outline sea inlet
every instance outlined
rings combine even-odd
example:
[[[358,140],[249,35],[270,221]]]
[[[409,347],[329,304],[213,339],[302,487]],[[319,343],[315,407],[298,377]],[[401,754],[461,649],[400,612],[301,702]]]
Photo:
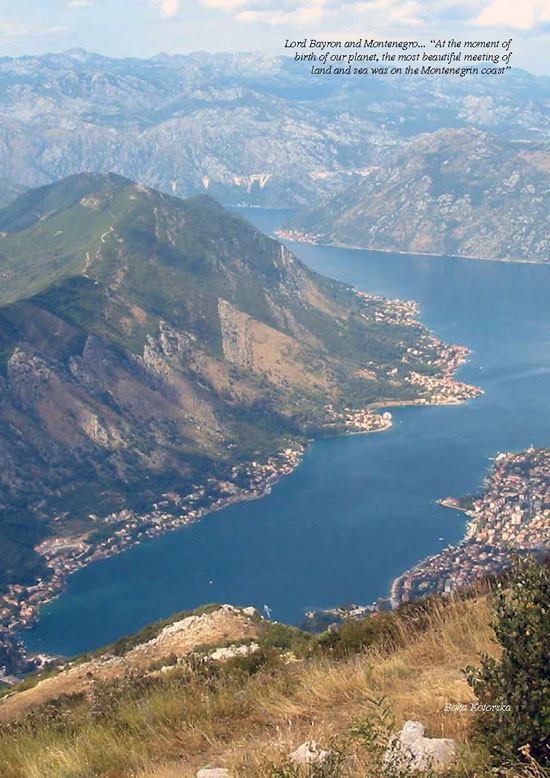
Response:
[[[330,607],[352,602],[365,605],[388,593],[392,579],[423,558],[460,539],[464,531],[464,515],[437,505],[438,498],[464,495],[479,487],[493,457],[500,451],[516,451],[531,445],[550,446],[550,266],[395,254],[287,242],[287,246],[313,269],[379,295],[419,301],[422,321],[441,339],[470,347],[473,352],[458,378],[484,388],[485,395],[465,405],[445,407],[413,407],[392,409],[395,424],[388,432],[316,441],[307,452],[302,464],[262,499],[231,506],[195,524],[137,546],[116,557],[94,563],[70,577],[65,594],[43,607],[37,627],[21,634],[29,649],[69,655],[95,648],[172,613],[215,601],[269,608],[274,619],[296,624],[308,609]],[[241,214],[270,234],[286,219],[286,212],[240,208]]]

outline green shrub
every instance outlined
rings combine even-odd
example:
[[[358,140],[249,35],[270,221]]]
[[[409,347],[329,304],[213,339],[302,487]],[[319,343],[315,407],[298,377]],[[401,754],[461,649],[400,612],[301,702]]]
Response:
[[[396,731],[396,722],[384,696],[368,699],[369,707],[366,715],[352,726],[351,733],[369,753],[372,764],[371,769],[374,775],[384,774],[385,769],[384,758],[387,749]]]
[[[401,628],[400,616],[391,612],[385,612],[371,615],[366,618],[358,620],[352,619],[346,619],[338,626],[318,636],[318,643],[321,650],[329,651],[334,657],[346,657],[360,652],[369,646],[378,645],[388,647],[398,645]]]
[[[484,656],[480,670],[469,667],[465,672],[480,704],[489,708],[478,711],[476,719],[477,730],[496,760],[518,757],[518,749],[528,745],[533,758],[543,765],[550,765],[550,567],[539,563],[531,556],[516,561],[506,582],[499,585],[493,627],[502,650],[501,659]]]
[[[282,651],[291,651],[300,656],[304,656],[308,651],[314,640],[312,636],[295,627],[277,622],[265,621],[261,625],[258,637],[258,642],[262,650],[267,653],[271,651],[281,652]]]

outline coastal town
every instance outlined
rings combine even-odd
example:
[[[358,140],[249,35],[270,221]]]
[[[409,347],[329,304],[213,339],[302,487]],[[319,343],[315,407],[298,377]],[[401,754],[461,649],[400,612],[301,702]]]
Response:
[[[343,411],[336,411],[332,405],[328,404],[325,408],[330,420],[325,423],[324,428],[328,430],[339,430],[344,428],[344,431],[351,433],[361,433],[382,431],[392,426],[392,416],[390,412],[376,413],[369,409],[363,409],[356,411],[350,408],[344,408]]]
[[[419,307],[417,302],[412,300],[406,300],[385,298],[372,293],[354,289],[355,294],[361,301],[363,305],[363,317],[367,320],[395,325],[408,325],[408,326],[419,325],[415,317],[419,314]]]
[[[482,394],[482,390],[474,386],[461,382],[457,382],[449,375],[425,375],[413,372],[407,380],[412,384],[420,387],[427,393],[419,398],[413,403],[420,405],[447,405],[460,404],[476,397]]]
[[[399,366],[376,366],[374,362],[369,362],[365,367],[378,377],[391,381],[402,380],[413,387],[415,396],[409,404],[400,402],[395,404],[434,405],[462,404],[484,393],[480,388],[455,380],[454,376],[456,372],[467,360],[471,350],[464,346],[444,343],[431,334],[425,333],[419,336],[414,346],[407,348]],[[356,295],[360,298],[363,304],[363,317],[367,320],[411,327],[418,326],[419,307],[415,301],[390,299],[355,290]],[[422,362],[427,370],[423,373],[409,369],[409,364],[418,364],[418,360]]]
[[[472,582],[477,578],[497,573],[507,565],[515,554],[527,552],[544,553],[550,550],[550,450],[531,447],[519,453],[499,453],[485,481],[483,490],[479,495],[457,498],[449,497],[440,501],[442,505],[465,512],[469,519],[466,536],[458,545],[445,548],[442,552],[423,561],[395,580],[391,590],[391,603],[395,605],[431,592],[449,593]]]

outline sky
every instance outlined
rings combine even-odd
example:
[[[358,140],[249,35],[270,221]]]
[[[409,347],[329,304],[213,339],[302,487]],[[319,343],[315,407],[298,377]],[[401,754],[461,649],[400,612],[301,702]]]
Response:
[[[63,51],[77,46],[105,55],[150,57],[160,52],[185,53],[196,51],[263,51],[268,54],[285,53],[285,41],[309,38],[324,40],[353,39],[363,37],[429,40],[433,38],[512,39],[513,64],[539,74],[550,75],[550,0],[10,0],[0,0],[0,57]]]

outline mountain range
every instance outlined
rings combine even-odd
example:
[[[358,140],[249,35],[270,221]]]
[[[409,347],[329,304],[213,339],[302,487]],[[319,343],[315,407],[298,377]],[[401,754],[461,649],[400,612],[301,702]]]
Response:
[[[347,78],[313,79],[309,71],[289,58],[257,54],[217,54],[197,53],[185,56],[159,55],[150,59],[115,59],[75,49],[65,53],[0,59],[0,198],[6,203],[16,191],[49,183],[84,170],[115,172],[170,193],[185,196],[206,192],[225,203],[271,206],[307,206],[315,199],[338,192],[390,158],[419,133],[472,126],[500,137],[533,142],[550,140],[550,79],[515,70],[498,80],[484,77],[453,80],[438,78]]]
[[[506,141],[473,128],[466,128],[423,134],[399,151],[391,162],[374,169],[358,183],[298,214],[289,224],[291,235],[326,243],[334,243],[379,250],[546,262],[550,260],[550,148],[545,144]]]

